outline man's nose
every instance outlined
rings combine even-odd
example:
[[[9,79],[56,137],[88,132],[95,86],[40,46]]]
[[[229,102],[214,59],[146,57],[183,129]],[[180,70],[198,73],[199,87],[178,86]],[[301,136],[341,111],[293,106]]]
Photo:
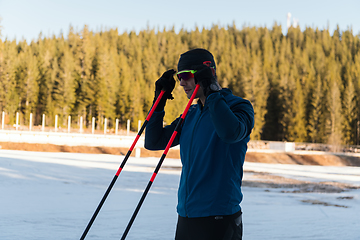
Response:
[[[180,86],[185,86],[186,85],[186,81],[181,78],[180,81]]]

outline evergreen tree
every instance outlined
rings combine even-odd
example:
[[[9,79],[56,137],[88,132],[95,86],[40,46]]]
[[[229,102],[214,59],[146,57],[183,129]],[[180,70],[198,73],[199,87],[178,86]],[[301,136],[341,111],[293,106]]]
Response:
[[[75,101],[75,81],[74,72],[75,66],[73,56],[71,52],[70,47],[67,41],[61,40],[58,44],[59,51],[58,62],[59,66],[58,71],[58,75],[56,81],[56,87],[53,92],[56,92],[57,99],[57,103],[61,117],[63,126],[67,126],[67,119],[69,115],[72,115],[74,109]]]
[[[250,137],[255,140],[260,140],[263,128],[264,123],[264,119],[266,112],[266,102],[268,95],[268,80],[266,74],[263,74],[263,71],[261,69],[261,64],[258,56],[253,56],[253,61],[249,69],[248,78],[246,83],[245,90],[246,98],[253,104],[255,115],[255,123],[254,128]]]
[[[18,94],[16,87],[16,81],[15,76],[18,58],[17,60],[17,47],[15,41],[9,42],[8,41],[2,42],[0,39],[0,105],[0,110],[5,112],[9,117],[10,124],[15,123],[15,112],[18,111],[19,101],[20,100]]]
[[[323,126],[323,122],[324,118],[321,117],[324,116],[322,109],[322,103],[323,99],[322,92],[322,82],[319,76],[317,76],[316,82],[316,86],[311,97],[311,108],[309,118],[309,123],[308,127],[309,135],[311,142],[316,143],[321,143],[323,139],[321,137],[325,135],[320,134],[323,133],[321,126]]]
[[[70,30],[69,35],[69,39],[72,50],[74,55],[75,63],[75,69],[74,73],[75,77],[75,87],[76,98],[74,108],[74,116],[82,116],[85,121],[87,126],[91,123],[92,118],[95,107],[93,103],[96,96],[95,94],[94,79],[95,76],[94,69],[93,63],[94,65],[95,44],[92,43],[93,33],[89,31],[86,25],[79,35]]]
[[[351,78],[349,78],[348,81],[347,86],[345,90],[344,103],[342,109],[343,109],[344,121],[343,125],[344,139],[344,143],[346,144],[355,145],[356,143],[356,132],[357,116],[358,108],[356,104],[356,94],[353,82]]]
[[[130,68],[126,59],[125,55],[121,52],[120,51],[119,58],[119,76],[118,83],[119,87],[117,91],[116,92],[116,104],[115,102],[116,110],[116,115],[118,119],[119,117],[120,123],[121,124],[126,125],[127,120],[130,119],[130,103],[131,105],[130,98],[131,94],[130,89],[134,82],[134,80],[130,73]]]
[[[278,136],[279,136],[277,140],[288,140],[288,128],[290,123],[291,117],[291,112],[292,106],[291,106],[293,94],[293,91],[295,87],[295,79],[294,79],[296,72],[295,67],[292,63],[292,57],[291,52],[290,43],[284,38],[281,45],[278,63],[279,87],[279,101],[280,107],[277,109],[278,113],[274,113],[279,115],[279,123],[282,127],[278,129],[279,133]]]
[[[32,51],[30,47],[27,47],[25,52],[24,52],[19,56],[20,60],[20,64],[19,64],[17,73],[19,93],[20,93],[21,108],[22,106],[21,111],[24,115],[25,120],[24,124],[28,124],[30,115],[30,113],[35,113],[36,107],[38,103],[38,99],[37,101],[39,91],[38,86],[39,71],[38,70],[37,60]]]
[[[296,82],[296,87],[294,91],[294,95],[292,101],[292,109],[291,113],[292,115],[289,126],[289,135],[288,139],[291,141],[300,142],[305,142],[307,133],[306,134],[305,117],[305,111],[306,113],[305,104],[305,98],[304,94],[303,87],[299,79],[297,79]]]
[[[339,84],[340,79],[338,70],[335,63],[334,59],[330,59],[328,65],[330,65],[327,78],[328,88],[327,100],[328,104],[329,117],[327,121],[326,125],[328,132],[328,143],[334,146],[334,151],[339,151],[338,146],[342,143],[343,139],[343,135],[342,128],[343,120],[342,111],[341,96]],[[333,51],[330,56],[334,56]]]
[[[118,72],[116,64],[116,60],[112,57],[114,56],[109,52],[110,49],[107,42],[102,42],[99,37],[99,35],[96,36],[97,44],[97,48],[96,53],[94,57],[93,67],[94,75],[94,89],[96,97],[93,103],[94,104],[98,119],[106,118],[115,119],[115,95],[117,88]]]

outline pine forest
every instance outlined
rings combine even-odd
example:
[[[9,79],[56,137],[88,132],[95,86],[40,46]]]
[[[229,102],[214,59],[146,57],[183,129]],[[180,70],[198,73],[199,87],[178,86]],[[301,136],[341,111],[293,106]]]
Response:
[[[155,82],[167,69],[176,69],[180,54],[190,49],[199,47],[207,49],[213,53],[217,66],[217,76],[222,87],[230,88],[234,94],[250,100],[255,109],[255,126],[251,136],[251,140],[268,140],[353,145],[359,145],[360,99],[360,42],[359,35],[354,35],[351,29],[343,31],[338,28],[334,31],[314,29],[309,27],[302,31],[298,28],[289,28],[285,36],[281,26],[275,23],[271,28],[244,26],[238,29],[235,24],[225,27],[214,25],[209,29],[181,30],[177,32],[173,29],[165,30],[146,29],[137,33],[133,32],[119,33],[117,29],[93,32],[86,26],[76,32],[71,26],[67,36],[42,37],[41,33],[37,39],[29,43],[24,40],[0,40],[0,111],[7,114],[9,123],[15,123],[16,112],[20,113],[22,124],[28,124],[32,112],[34,125],[40,125],[43,113],[47,115],[49,120],[48,124],[54,124],[54,116],[58,114],[60,126],[67,126],[67,116],[77,119],[82,116],[87,127],[91,127],[91,118],[96,117],[99,129],[107,117],[111,126],[115,125],[115,119],[119,119],[120,128],[125,128],[127,119],[131,119],[132,129],[137,129],[137,120],[144,120],[153,102]],[[165,124],[170,122],[181,114],[188,100],[178,82],[174,91],[174,100],[168,101],[165,110]]]

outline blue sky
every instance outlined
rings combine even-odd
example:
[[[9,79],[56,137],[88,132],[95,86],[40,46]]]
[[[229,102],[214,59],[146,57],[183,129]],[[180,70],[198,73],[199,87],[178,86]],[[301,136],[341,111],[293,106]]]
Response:
[[[292,13],[291,22],[297,21],[302,31],[307,27],[323,29],[329,28],[331,34],[338,24],[343,32],[351,27],[354,34],[360,34],[360,0],[324,0],[287,0],[271,0],[265,1],[257,0],[205,0],[179,0],[175,1],[167,0],[86,0],[0,0],[1,34],[1,39],[18,40],[26,39],[27,41],[36,40],[41,32],[45,37],[58,36],[62,31],[66,37],[70,24],[77,30],[81,30],[85,24],[93,31],[105,30],[112,28],[118,28],[119,32],[130,31],[140,31],[148,27],[161,30],[175,27],[175,31],[180,29],[193,30],[195,26],[209,28],[214,24],[225,27],[234,23],[240,29],[244,26],[266,27],[271,28],[276,22],[282,26],[284,34],[286,34],[287,12]]]

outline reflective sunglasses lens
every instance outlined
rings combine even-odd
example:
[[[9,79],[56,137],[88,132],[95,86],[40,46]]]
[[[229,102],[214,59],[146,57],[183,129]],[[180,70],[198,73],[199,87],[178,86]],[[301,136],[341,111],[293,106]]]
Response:
[[[178,73],[177,76],[180,81],[181,81],[181,79],[185,80],[186,81],[194,77],[194,74],[190,72],[181,72],[183,73]]]

